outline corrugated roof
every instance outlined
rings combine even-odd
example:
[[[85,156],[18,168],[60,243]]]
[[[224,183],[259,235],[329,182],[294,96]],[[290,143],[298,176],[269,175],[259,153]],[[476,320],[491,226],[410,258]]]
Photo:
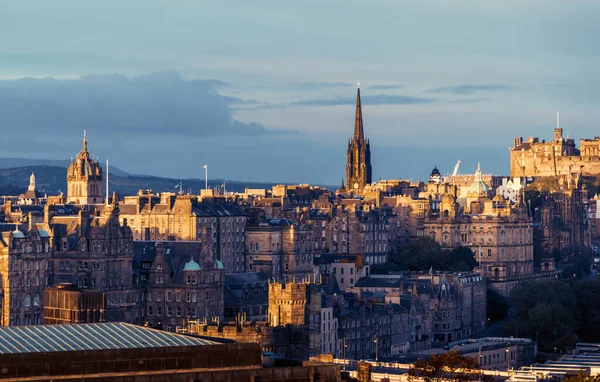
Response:
[[[47,325],[4,327],[0,327],[0,354],[11,354],[89,350],[123,349],[207,345],[217,344],[216,342],[172,333],[130,324],[124,323],[97,323],[93,324]]]

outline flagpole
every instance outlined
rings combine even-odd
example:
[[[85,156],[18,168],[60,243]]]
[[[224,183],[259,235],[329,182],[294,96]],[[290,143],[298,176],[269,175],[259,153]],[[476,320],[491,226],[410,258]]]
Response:
[[[205,190],[208,190],[208,169],[207,164],[204,165],[205,173]]]

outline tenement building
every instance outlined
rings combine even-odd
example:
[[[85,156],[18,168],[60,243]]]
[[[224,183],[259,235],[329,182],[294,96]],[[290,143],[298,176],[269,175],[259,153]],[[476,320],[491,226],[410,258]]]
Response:
[[[124,198],[124,202],[121,206],[121,221],[127,220],[128,224],[132,230],[134,240],[157,241],[175,240],[180,241],[195,241],[200,240],[203,229],[208,229],[212,234],[212,248],[217,259],[221,261],[228,273],[245,272],[244,258],[246,215],[244,211],[240,206],[224,199],[214,198],[204,198],[201,202],[197,196],[189,195],[177,195],[170,193],[163,193],[158,195],[147,192],[140,191],[137,195]]]
[[[315,253],[313,231],[305,224],[283,218],[276,219],[262,219],[248,225],[246,232],[246,256],[247,270],[251,272],[263,272],[271,277],[283,278],[291,281],[307,279],[314,271],[313,261]]]
[[[132,283],[132,241],[130,228],[119,223],[118,197],[114,196],[112,204],[104,207],[102,212],[95,209],[91,212],[87,206],[57,205],[45,205],[43,222],[35,224],[31,219],[29,225],[15,226],[14,231],[2,232],[0,271],[2,279],[2,291],[0,298],[2,313],[2,325],[21,325],[38,324],[42,321],[44,305],[44,287],[59,283],[71,283],[88,290],[104,292],[107,302],[106,319],[116,321],[130,321],[134,319],[135,294]]]
[[[187,320],[203,320],[207,322],[219,322],[223,320],[224,304],[224,270],[220,261],[214,259],[209,239],[212,234],[205,229],[204,236],[208,245],[204,245],[199,242],[152,242],[138,241],[134,242],[134,277],[138,295],[137,301],[144,310],[140,313],[141,320],[137,322],[173,332],[178,328],[184,327]]]

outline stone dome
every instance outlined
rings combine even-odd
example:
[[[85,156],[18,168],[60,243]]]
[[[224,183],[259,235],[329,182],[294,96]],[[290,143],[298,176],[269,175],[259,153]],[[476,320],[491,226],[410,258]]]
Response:
[[[475,180],[471,185],[469,189],[469,194],[473,194],[479,196],[483,196],[488,194],[490,190],[488,185],[483,181],[482,173],[480,167],[480,163],[478,163],[478,166],[475,177]]]

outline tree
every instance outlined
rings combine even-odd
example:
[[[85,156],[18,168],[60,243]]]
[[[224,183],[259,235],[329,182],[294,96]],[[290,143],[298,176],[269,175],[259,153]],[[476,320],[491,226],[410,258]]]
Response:
[[[429,360],[418,359],[411,367],[408,373],[408,379],[410,382],[417,381],[433,382],[456,381],[471,381],[480,379],[480,369],[477,361],[475,358],[463,356],[457,351],[450,351],[440,354],[435,354],[430,356]]]
[[[488,287],[487,292],[487,315],[490,320],[490,323],[494,323],[502,320],[506,318],[508,314],[508,306],[504,297],[494,290]]]
[[[436,270],[464,272],[471,271],[477,263],[472,251],[467,247],[460,246],[449,251],[447,250],[442,251],[439,244],[429,237],[422,237],[412,241],[404,247],[398,250],[390,256],[390,261],[401,270],[420,271],[428,271],[431,267]]]

